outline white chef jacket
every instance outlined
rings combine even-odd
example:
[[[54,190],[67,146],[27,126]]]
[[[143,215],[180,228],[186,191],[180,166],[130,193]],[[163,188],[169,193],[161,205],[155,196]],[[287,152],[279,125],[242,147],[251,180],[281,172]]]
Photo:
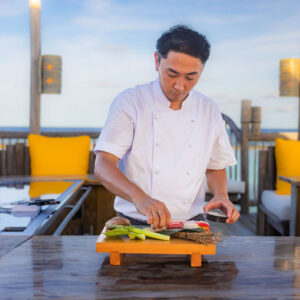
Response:
[[[222,169],[237,163],[225,129],[225,125],[220,112],[214,102],[197,91],[192,90],[184,101],[180,110],[171,110],[169,101],[164,94],[158,79],[148,84],[142,85],[126,90],[115,98],[110,108],[107,120],[94,149],[96,154],[99,150],[111,153],[119,158],[119,166],[130,181],[134,183],[150,196],[165,203],[171,214],[171,219],[188,219],[202,212],[205,198],[205,175],[206,169]],[[135,219],[146,221],[146,217],[140,214],[132,203],[117,196],[114,205],[115,210]]]

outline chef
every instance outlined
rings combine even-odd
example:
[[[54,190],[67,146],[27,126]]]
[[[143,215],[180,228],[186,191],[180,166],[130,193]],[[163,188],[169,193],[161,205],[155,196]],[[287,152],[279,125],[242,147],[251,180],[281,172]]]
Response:
[[[162,228],[168,225],[171,219],[187,220],[211,209],[220,208],[227,216],[226,223],[234,223],[239,217],[239,213],[229,199],[227,189],[226,167],[237,164],[225,129],[225,125],[218,107],[212,100],[193,89],[201,75],[210,52],[210,46],[205,37],[187,26],[177,25],[161,35],[156,44],[155,65],[158,77],[155,81],[122,91],[112,102],[106,122],[95,147],[96,158],[95,165],[95,175],[107,189],[116,195],[114,206],[119,215],[127,217],[133,224],[151,224],[154,229]],[[214,197],[205,205],[205,180]]]

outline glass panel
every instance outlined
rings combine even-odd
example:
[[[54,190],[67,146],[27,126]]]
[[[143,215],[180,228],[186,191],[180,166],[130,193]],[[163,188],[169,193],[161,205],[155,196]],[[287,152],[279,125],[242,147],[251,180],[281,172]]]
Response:
[[[22,184],[19,183],[14,185],[0,186],[0,231],[9,231],[9,227],[13,229],[12,231],[22,231],[27,227],[34,218],[36,216],[49,207],[49,205],[44,205],[40,206],[34,205],[28,205],[33,202],[47,199],[51,200],[55,200],[75,182],[71,181],[52,181],[48,182],[34,182]],[[20,230],[16,229],[20,227]]]

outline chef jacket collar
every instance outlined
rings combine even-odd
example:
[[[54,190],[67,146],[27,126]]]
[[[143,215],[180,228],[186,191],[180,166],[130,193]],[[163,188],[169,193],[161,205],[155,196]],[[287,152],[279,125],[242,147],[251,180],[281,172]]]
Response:
[[[182,106],[180,110],[172,110],[170,107],[170,102],[165,95],[161,87],[159,80],[159,78],[157,78],[154,82],[154,84],[158,102],[159,102],[159,107],[163,109],[165,111],[171,111],[178,112],[186,110],[191,105],[192,99],[192,92],[194,91],[190,91],[190,92],[186,99],[183,101]]]

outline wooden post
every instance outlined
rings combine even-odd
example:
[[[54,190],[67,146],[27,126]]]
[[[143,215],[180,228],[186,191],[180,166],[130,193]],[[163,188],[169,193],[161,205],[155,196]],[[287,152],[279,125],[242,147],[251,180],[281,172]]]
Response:
[[[40,0],[30,0],[30,24],[31,28],[30,32],[31,42],[31,70],[30,93],[30,133],[40,134],[40,69],[41,47],[40,22]]]
[[[260,133],[261,117],[261,107],[252,107],[251,110],[251,124],[252,122],[251,129],[251,133],[255,134],[259,134]]]
[[[241,137],[241,180],[245,182],[245,194],[242,195],[241,208],[241,213],[244,214],[248,214],[248,209],[249,197],[248,192],[249,188],[248,183],[249,177],[248,170],[249,162],[248,164],[249,136],[249,125],[251,121],[251,101],[249,100],[242,100],[241,117],[241,128],[242,132]]]

